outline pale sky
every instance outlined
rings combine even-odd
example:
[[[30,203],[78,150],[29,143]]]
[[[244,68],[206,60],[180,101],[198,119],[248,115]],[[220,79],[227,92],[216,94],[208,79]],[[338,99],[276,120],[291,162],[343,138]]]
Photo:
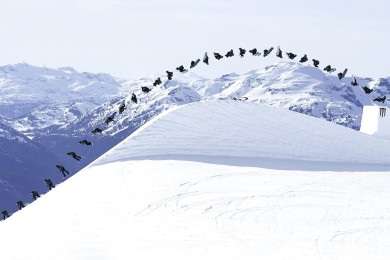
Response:
[[[0,65],[12,64],[22,62],[40,66],[57,67],[71,66],[80,71],[103,72],[125,78],[135,78],[152,73],[163,73],[167,70],[172,70],[182,64],[189,68],[190,61],[202,57],[205,51],[224,54],[233,48],[236,53],[239,46],[247,49],[256,47],[260,52],[265,48],[281,46],[282,50],[294,52],[301,56],[306,53],[310,60],[314,58],[319,59],[321,68],[329,64],[341,71],[345,68],[349,69],[349,74],[370,77],[390,77],[390,2],[386,0],[363,1],[359,0],[328,0],[324,1],[302,0],[274,0],[270,1],[250,0],[77,0],[0,0]],[[273,64],[278,60],[273,52],[272,57],[249,57],[241,59],[236,57],[217,62],[212,58],[208,67],[202,64],[193,70],[197,74],[214,77],[233,72],[241,73]]]

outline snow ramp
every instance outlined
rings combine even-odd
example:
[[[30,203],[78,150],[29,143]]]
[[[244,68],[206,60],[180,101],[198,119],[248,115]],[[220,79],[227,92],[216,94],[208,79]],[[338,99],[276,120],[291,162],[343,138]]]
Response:
[[[183,260],[213,259],[326,260],[365,259],[387,260],[390,253],[390,188],[390,171],[376,171],[373,162],[386,164],[386,142],[334,124],[286,110],[238,101],[226,102],[197,102],[177,108],[157,117],[92,164],[32,203],[0,223],[0,259],[35,260],[83,260],[172,259]],[[282,166],[287,169],[264,168],[259,165],[248,167],[252,161],[270,161],[269,165],[275,168]],[[365,170],[347,171],[352,165],[372,161]],[[338,164],[346,166],[343,172],[323,168],[324,164],[331,165]],[[296,168],[309,162],[319,169],[302,171]],[[296,165],[294,171],[288,167]]]
[[[258,104],[241,101],[202,101],[181,106],[167,111],[150,121],[122,142],[95,161],[94,165],[106,164],[115,161],[124,161],[138,159],[169,159],[196,160],[226,164],[235,164],[252,166],[277,165],[280,160],[284,161],[286,165],[293,165],[295,161],[306,162],[310,165],[320,165],[325,168],[331,162],[333,166],[345,163],[357,165],[390,164],[390,141],[376,138],[336,124],[298,113],[262,104]]]

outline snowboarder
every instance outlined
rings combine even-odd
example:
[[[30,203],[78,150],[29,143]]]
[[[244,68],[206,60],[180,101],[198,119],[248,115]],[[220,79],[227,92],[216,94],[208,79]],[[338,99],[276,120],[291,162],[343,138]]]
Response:
[[[167,71],[166,70],[168,80],[172,80],[173,74],[173,72]]]
[[[61,165],[56,165],[55,167],[62,173],[64,177],[66,177],[65,173],[67,173],[69,176],[69,172],[65,169],[65,167]]]
[[[148,93],[152,90],[150,88],[142,86],[141,88],[142,92],[147,93]]]
[[[293,60],[293,58],[294,60],[297,55],[292,53],[286,53],[289,59]]]
[[[99,128],[96,128],[90,133],[94,134],[98,133],[102,133],[103,130]]]
[[[224,57],[218,53],[215,53],[214,51],[214,57],[218,60],[222,59]]]
[[[84,139],[85,140],[79,141],[79,144],[88,145],[88,146],[93,144],[91,143],[93,142],[88,141]]]
[[[75,160],[80,161],[81,158],[82,157],[75,154],[77,153],[73,152],[68,152],[67,155],[73,157]]]
[[[338,73],[338,76],[339,80],[340,80],[345,77],[346,73],[347,73],[348,69],[346,69],[341,73],[342,72]]]
[[[374,101],[380,102],[384,103],[386,99],[386,96],[382,97],[378,97],[373,100]]]
[[[326,71],[330,73],[336,71],[336,68],[332,68],[331,65],[328,65],[322,70]]]
[[[363,91],[364,90],[366,94],[370,94],[373,90],[374,89],[371,89],[366,86],[362,87]]]
[[[108,125],[109,123],[114,121],[114,116],[109,116],[105,121],[104,123]]]
[[[126,107],[125,102],[124,100],[119,107],[119,114],[122,114],[124,111]]]
[[[175,69],[182,73],[186,73],[188,70],[183,67],[185,66],[181,65]]]
[[[256,48],[252,48],[254,49],[247,51],[250,53],[254,56],[259,56],[262,54],[258,52]]]
[[[133,93],[131,99],[134,103],[137,103],[138,102],[137,99],[136,95]]]
[[[46,179],[44,180],[47,185],[50,191],[52,188],[55,188],[55,184],[54,186],[51,180],[51,179]]]
[[[299,62],[302,63],[306,62],[307,61],[308,61],[307,55],[305,54],[300,60]]]
[[[273,50],[274,49],[272,46],[271,48],[267,50],[265,48],[264,53],[264,57],[268,56]]]
[[[232,49],[230,51],[226,53],[225,57],[233,57],[234,55],[234,53]]]
[[[244,57],[244,56],[246,52],[246,50],[245,49],[239,48],[239,54],[241,58]]]
[[[320,64],[319,60],[313,59],[312,59],[314,67],[318,68],[319,63]]]
[[[158,79],[157,78],[153,84],[153,86],[156,86],[162,84],[162,82],[160,78],[159,76]]]
[[[354,76],[354,81],[351,82],[351,85],[353,86],[357,86],[360,84],[358,84],[356,79]]]
[[[279,46],[278,45],[277,53],[276,51],[276,56],[280,58],[283,58],[282,52]]]
[[[20,210],[26,206],[24,205],[23,201],[19,200],[21,201],[17,201],[17,203],[16,203],[19,209]]]
[[[2,211],[1,213],[3,216],[3,220],[4,220],[9,217],[9,214],[7,210]]]
[[[39,197],[40,197],[39,193],[38,192],[34,190],[34,191],[29,192],[32,194],[34,200],[35,200]]]
[[[198,64],[200,61],[200,59],[195,60],[197,61],[191,61],[190,69],[191,67],[191,69],[198,65]]]
[[[207,65],[209,65],[209,58],[207,52],[204,54],[203,62]]]

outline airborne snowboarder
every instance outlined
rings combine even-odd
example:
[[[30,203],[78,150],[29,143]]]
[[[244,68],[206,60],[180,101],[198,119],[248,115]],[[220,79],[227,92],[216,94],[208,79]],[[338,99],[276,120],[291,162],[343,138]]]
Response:
[[[161,77],[158,77],[153,84],[153,86],[156,86],[162,84],[162,82],[160,78]]]
[[[353,86],[357,86],[360,84],[358,84],[356,79],[354,76],[354,81],[351,82],[351,85]]]
[[[61,165],[56,165],[55,167],[62,173],[64,177],[66,177],[65,173],[67,173],[69,176],[69,172],[65,169],[65,167]]]
[[[52,188],[55,188],[55,184],[54,186],[51,180],[51,179],[46,179],[44,180],[47,185],[50,191]]]
[[[114,121],[114,116],[112,116],[114,115],[110,116],[106,119],[104,123],[108,125],[109,123]]]
[[[137,103],[138,101],[136,96],[133,92],[131,99],[134,103]]]
[[[262,54],[258,52],[256,48],[252,48],[254,49],[247,51],[250,53],[254,56],[259,56]]]
[[[34,191],[29,192],[32,194],[34,200],[35,200],[39,197],[40,197],[39,193],[38,192],[34,190]]]
[[[264,57],[268,56],[273,50],[274,49],[272,46],[271,48],[267,50],[266,48],[264,51]]]
[[[219,60],[223,58],[223,56],[221,54],[217,53],[214,52],[214,55],[215,59]]]
[[[2,211],[1,213],[3,216],[3,220],[4,220],[9,217],[10,217],[8,211],[6,210]]]
[[[91,143],[93,142],[88,141],[84,139],[85,140],[79,141],[79,144],[88,145],[88,146],[93,144]]]
[[[186,73],[188,70],[183,67],[185,66],[181,65],[175,69],[182,73]]]
[[[173,74],[173,72],[167,71],[166,70],[168,80],[172,80]]]
[[[119,107],[119,114],[122,114],[124,111],[126,107],[125,102],[124,100]]]
[[[348,69],[346,69],[341,73],[342,72],[338,73],[338,76],[339,80],[340,80],[345,77],[346,73],[347,73]]]
[[[279,46],[278,45],[277,53],[276,51],[276,56],[280,58],[283,58],[282,52]]]
[[[24,205],[23,201],[19,200],[21,201],[17,201],[17,203],[16,203],[18,207],[19,211],[20,210],[26,206]]]
[[[244,56],[246,52],[246,50],[245,49],[239,48],[239,54],[241,58],[244,57]]]
[[[103,130],[99,128],[95,128],[91,133],[93,134],[102,133],[103,131]]]
[[[143,86],[141,88],[142,92],[147,93],[148,93],[152,90],[150,88]]]
[[[378,97],[373,100],[374,101],[380,102],[384,103],[386,99],[386,96],[382,96],[384,97]]]
[[[191,61],[190,69],[191,67],[191,69],[195,67],[196,65],[197,67],[197,65],[200,61],[200,59],[195,60],[197,61]]]
[[[232,49],[230,51],[226,53],[225,57],[233,57],[234,55],[234,53]]]
[[[307,55],[305,54],[300,60],[299,62],[302,63],[306,62],[307,61],[308,61]]]
[[[73,152],[68,152],[67,155],[73,157],[75,160],[80,161],[81,158],[82,157],[75,154],[77,153]]]
[[[366,86],[362,87],[363,91],[364,90],[366,94],[370,94],[373,90],[374,89],[371,89]]]
[[[204,54],[203,62],[207,65],[209,65],[209,58],[207,52]]]
[[[332,68],[331,65],[327,65],[323,70],[328,72],[331,73],[337,70],[335,69],[337,68]]]
[[[286,53],[289,59],[293,60],[293,58],[294,60],[297,55],[293,53]]]

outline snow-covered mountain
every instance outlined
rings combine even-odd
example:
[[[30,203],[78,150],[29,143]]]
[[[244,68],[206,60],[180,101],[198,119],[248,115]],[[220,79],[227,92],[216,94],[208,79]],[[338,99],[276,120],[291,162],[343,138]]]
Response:
[[[390,140],[383,140],[322,120],[268,105],[233,101],[204,101],[177,107],[161,114],[145,124],[130,136],[79,173],[27,207],[0,224],[0,256],[5,259],[229,259],[369,259],[386,260],[389,254],[390,220],[389,216],[390,154]]]
[[[35,190],[42,192],[46,190],[45,183],[42,181],[46,178],[52,178],[52,180],[57,182],[60,180],[59,176],[55,171],[54,164],[61,163],[62,159],[57,157],[40,144],[31,140],[22,134],[0,122],[0,163],[1,167],[0,172],[0,189],[1,207],[12,212],[16,210],[16,201],[22,200],[27,202],[31,200],[30,191]]]
[[[63,125],[71,122],[103,103],[127,92],[126,85],[121,85],[119,80],[107,74],[80,73],[71,68],[50,69],[23,64],[0,66],[0,162],[2,166],[0,170],[0,208],[7,209],[11,212],[16,210],[16,200],[31,201],[30,190],[37,190],[43,193],[46,189],[44,178],[50,178],[54,181],[58,181],[62,176],[54,166],[58,164],[65,164],[70,161],[64,153],[53,151],[47,143],[33,140],[39,131],[47,131],[50,127]],[[72,166],[68,166],[72,173],[83,166]],[[48,134],[56,143],[56,132]]]
[[[32,66],[27,64],[14,64],[0,67],[0,107],[1,115],[5,121],[15,129],[29,136],[34,137],[36,132],[47,127],[54,125],[62,125],[73,121],[94,108],[126,91],[125,87],[120,84],[120,80],[114,78],[107,74],[80,73],[69,67],[56,69]]]
[[[96,158],[114,144],[118,143],[153,117],[165,110],[179,105],[204,100],[230,100],[244,96],[248,98],[247,102],[264,103],[325,119],[354,129],[359,129],[363,105],[374,104],[373,98],[382,96],[390,91],[390,85],[387,79],[374,80],[358,78],[360,86],[351,87],[352,77],[347,77],[340,81],[336,76],[324,72],[317,68],[292,62],[282,62],[262,69],[255,70],[242,75],[228,74],[216,79],[206,79],[190,73],[184,74],[175,74],[174,79],[156,87],[151,87],[156,77],[165,78],[162,74],[126,82],[127,88],[132,90],[136,93],[138,100],[137,104],[131,101],[131,95],[122,95],[99,106],[70,123],[50,128],[49,134],[42,132],[37,135],[37,140],[50,146],[52,150],[65,152],[64,147],[68,149],[81,149],[77,144],[77,139],[92,138],[97,145],[89,156],[81,165],[85,166]],[[103,135],[91,137],[90,131],[97,127],[104,129]],[[118,114],[118,108],[124,100],[127,108],[123,114]],[[104,124],[105,119],[115,114],[114,122],[108,125]],[[151,92],[145,94],[141,90],[141,86],[147,86],[152,88]],[[364,92],[361,86],[366,86],[374,90],[369,95]],[[51,133],[55,133],[55,143]],[[68,147],[72,143],[74,148]],[[388,105],[387,101],[384,105]]]
[[[29,137],[49,151],[72,173],[77,172],[128,136],[152,118],[166,110],[177,106],[202,100],[226,100],[237,99],[243,96],[249,98],[244,102],[264,103],[325,119],[353,129],[359,129],[363,105],[372,104],[374,98],[386,95],[390,90],[389,79],[357,78],[360,86],[351,86],[352,77],[346,77],[340,81],[337,77],[312,66],[293,62],[281,62],[262,69],[254,70],[242,75],[231,73],[215,79],[203,78],[190,72],[185,74],[175,73],[172,81],[166,81],[166,75],[153,75],[133,80],[122,80],[103,74],[80,73],[70,68],[51,69],[21,64],[0,67],[0,122]],[[64,154],[73,151],[83,157],[79,163]],[[24,166],[14,166],[24,162],[10,158],[6,160],[12,169]],[[78,143],[83,138],[93,142],[94,146],[83,146]],[[104,129],[103,134],[92,135],[91,131],[97,127]],[[158,76],[163,80],[163,84],[153,88],[153,83]],[[120,115],[118,108],[124,100],[127,109]],[[374,91],[368,95],[364,92],[362,86],[367,86]],[[114,122],[107,125],[103,122],[114,114]],[[138,103],[131,102],[131,96],[133,92],[137,95]],[[152,89],[148,94],[141,91],[142,85]],[[388,106],[387,100],[383,105]]]

